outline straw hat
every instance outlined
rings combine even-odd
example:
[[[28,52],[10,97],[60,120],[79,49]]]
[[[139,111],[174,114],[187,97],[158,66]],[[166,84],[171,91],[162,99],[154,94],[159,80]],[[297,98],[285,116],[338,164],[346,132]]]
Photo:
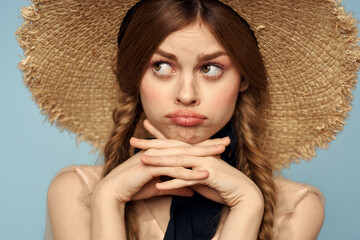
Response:
[[[334,0],[225,0],[221,1],[231,7],[248,22],[256,35],[269,77],[270,103],[265,111],[265,118],[268,126],[263,137],[262,144],[266,153],[279,169],[298,159],[311,159],[315,154],[316,147],[324,148],[343,129],[344,121],[351,108],[352,92],[357,80],[356,72],[359,66],[360,54],[358,45],[356,19],[346,13],[340,3]],[[24,59],[18,64],[23,72],[24,82],[31,92],[33,98],[51,123],[55,123],[62,130],[66,129],[76,134],[78,140],[85,140],[98,149],[102,148],[113,125],[111,114],[117,103],[117,97],[120,92],[112,68],[116,56],[118,30],[125,13],[138,1],[132,0],[51,0],[32,0],[34,5],[21,9],[25,23],[17,30],[18,41],[24,52]]]

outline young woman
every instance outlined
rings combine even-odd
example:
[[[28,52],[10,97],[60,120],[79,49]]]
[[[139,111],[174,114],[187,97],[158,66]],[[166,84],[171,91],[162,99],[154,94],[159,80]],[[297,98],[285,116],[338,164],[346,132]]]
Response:
[[[346,44],[348,59],[342,59],[322,46],[321,37],[328,40],[328,45],[339,43],[338,39],[313,26],[319,19],[334,18],[329,9],[336,7],[338,16],[347,19],[331,25],[333,31],[348,30],[342,37],[352,38],[355,33],[353,23],[344,24],[352,18],[341,11],[337,3],[330,1],[320,6],[325,12],[319,15],[312,0],[299,3],[280,1],[254,1],[176,0],[144,0],[142,1],[88,1],[73,3],[58,3],[36,2],[36,8],[27,8],[27,17],[32,22],[19,31],[20,40],[29,41],[25,36],[30,30],[51,35],[50,42],[56,37],[54,44],[42,46],[51,50],[42,59],[48,60],[60,54],[64,58],[55,65],[45,66],[39,55],[33,53],[20,64],[28,76],[28,84],[38,102],[59,125],[77,133],[79,137],[103,148],[104,164],[97,166],[70,166],[60,171],[50,185],[48,196],[49,221],[47,227],[46,239],[280,239],[316,239],[323,221],[323,196],[317,188],[289,181],[274,174],[275,170],[297,158],[308,158],[313,155],[315,146],[324,146],[341,126],[339,122],[331,122],[334,118],[343,119],[348,111],[348,93],[338,93],[338,104],[335,108],[321,100],[323,94],[332,94],[327,82],[322,82],[335,76],[341,77],[341,86],[353,87],[358,53],[350,51],[356,46],[355,40]],[[317,18],[299,21],[306,8]],[[300,26],[296,29],[290,29],[291,23],[284,21],[291,12],[290,18]],[[42,19],[48,22],[56,21],[59,30],[50,30],[53,25],[43,25]],[[343,63],[345,67],[336,69],[329,59]],[[60,73],[64,81],[53,82],[46,80],[57,77]],[[305,46],[308,40],[313,40],[321,46]],[[117,38],[116,62],[112,57]],[[118,36],[113,28],[121,24]],[[112,129],[108,118],[112,111]],[[109,66],[115,66],[115,75]],[[52,89],[50,97],[46,89]]]

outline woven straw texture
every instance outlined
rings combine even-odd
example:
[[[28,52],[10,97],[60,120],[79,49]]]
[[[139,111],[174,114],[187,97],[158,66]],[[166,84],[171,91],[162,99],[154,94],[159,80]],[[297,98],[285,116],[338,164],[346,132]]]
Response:
[[[356,84],[360,58],[360,53],[358,45],[356,19],[346,13],[338,1],[331,0],[232,0],[223,1],[246,19],[255,33],[268,72],[270,89],[270,99],[264,115],[267,125],[262,141],[263,148],[278,170],[300,159],[311,159],[316,153],[316,147],[325,148],[343,128],[344,121],[351,108],[352,91]],[[138,1],[106,0],[32,0],[33,5],[22,9],[24,23],[17,31],[18,41],[24,52],[24,58],[18,65],[23,72],[24,82],[31,92],[33,98],[51,123],[55,123],[61,130],[66,129],[76,134],[78,140],[89,142],[96,149],[101,150],[113,125],[111,115],[120,93],[113,70],[117,45],[117,35],[122,19],[129,8]]]

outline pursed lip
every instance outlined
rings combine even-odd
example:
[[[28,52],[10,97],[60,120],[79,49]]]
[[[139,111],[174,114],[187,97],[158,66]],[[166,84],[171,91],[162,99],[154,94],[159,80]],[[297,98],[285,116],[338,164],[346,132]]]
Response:
[[[195,126],[201,124],[207,117],[203,115],[192,111],[186,110],[177,110],[173,112],[166,115],[166,117],[170,119],[173,123],[183,126]]]
[[[170,118],[179,117],[186,117],[193,118],[206,119],[207,117],[203,115],[192,111],[186,110],[177,110],[173,112],[166,115],[166,117]]]

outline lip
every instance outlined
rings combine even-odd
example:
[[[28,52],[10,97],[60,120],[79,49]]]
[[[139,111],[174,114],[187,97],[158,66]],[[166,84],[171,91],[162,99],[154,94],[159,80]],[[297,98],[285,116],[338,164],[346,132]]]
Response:
[[[205,119],[207,119],[207,117],[203,115],[192,111],[184,110],[177,110],[177,111],[167,114],[166,117],[170,119],[170,121],[176,124],[183,126],[194,126],[199,125],[204,122]]]

